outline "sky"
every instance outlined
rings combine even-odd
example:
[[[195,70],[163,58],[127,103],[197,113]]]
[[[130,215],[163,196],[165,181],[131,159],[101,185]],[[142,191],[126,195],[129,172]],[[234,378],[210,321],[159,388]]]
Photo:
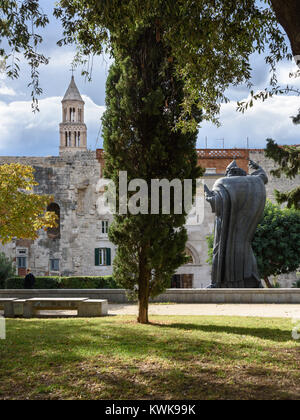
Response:
[[[41,156],[58,155],[59,149],[59,124],[61,120],[61,101],[69,84],[71,76],[71,64],[75,51],[74,47],[58,47],[55,42],[62,37],[62,30],[59,22],[52,18],[50,24],[42,32],[44,41],[40,49],[50,60],[49,65],[40,67],[40,83],[44,91],[39,100],[39,113],[33,113],[31,107],[31,91],[28,87],[30,80],[30,70],[21,60],[21,73],[18,80],[10,80],[0,73],[0,156]],[[253,108],[243,114],[236,111],[237,101],[246,100],[250,94],[246,86],[231,88],[227,91],[227,95],[230,99],[230,103],[222,105],[220,117],[221,127],[219,128],[208,122],[202,123],[199,132],[197,147],[222,148],[224,142],[225,148],[241,147],[264,148],[267,138],[273,138],[280,144],[300,144],[300,126],[293,125],[290,117],[296,115],[300,106],[300,97],[294,96],[278,96],[263,103],[258,101]],[[105,84],[111,62],[108,57],[99,57],[94,60],[92,83],[87,81],[80,75],[80,69],[75,71],[75,80],[85,102],[85,119],[88,129],[88,148],[93,150],[102,147],[101,126],[101,117],[105,109]],[[269,76],[268,69],[262,56],[254,55],[252,60],[254,91],[264,89],[268,84]],[[279,83],[283,85],[292,84],[288,74],[297,69],[296,64],[289,62],[284,62],[279,65]],[[50,0],[42,0],[41,4],[45,12],[49,14],[55,1]],[[299,78],[293,85],[300,88]]]

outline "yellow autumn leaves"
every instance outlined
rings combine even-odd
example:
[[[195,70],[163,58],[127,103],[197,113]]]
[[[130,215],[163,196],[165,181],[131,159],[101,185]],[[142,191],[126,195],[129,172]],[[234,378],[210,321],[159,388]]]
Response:
[[[34,178],[34,169],[29,166],[17,163],[0,165],[0,240],[3,244],[11,241],[14,237],[22,239],[23,238],[35,240],[38,236],[38,230],[45,229],[56,226],[56,222],[57,216],[52,212],[47,212],[47,206],[53,201],[53,197],[46,195],[40,195],[35,193],[33,188],[38,185]]]

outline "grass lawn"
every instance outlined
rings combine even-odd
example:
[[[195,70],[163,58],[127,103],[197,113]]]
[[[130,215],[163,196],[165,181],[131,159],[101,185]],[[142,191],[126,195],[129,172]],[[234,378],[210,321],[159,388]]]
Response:
[[[98,319],[43,319],[25,320],[19,319],[7,321],[7,341],[0,340],[0,399],[228,399],[300,399],[300,342],[292,339],[291,332],[293,325],[289,319],[183,316],[151,316],[152,325],[137,325],[133,316],[117,316]]]

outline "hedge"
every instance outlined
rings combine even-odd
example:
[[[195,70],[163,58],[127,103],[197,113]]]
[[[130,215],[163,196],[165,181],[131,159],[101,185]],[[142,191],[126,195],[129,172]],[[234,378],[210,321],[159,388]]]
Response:
[[[41,277],[37,276],[34,288],[37,289],[118,289],[121,288],[117,285],[112,276],[92,277]],[[14,277],[6,280],[5,285],[5,289],[24,289],[24,277]]]

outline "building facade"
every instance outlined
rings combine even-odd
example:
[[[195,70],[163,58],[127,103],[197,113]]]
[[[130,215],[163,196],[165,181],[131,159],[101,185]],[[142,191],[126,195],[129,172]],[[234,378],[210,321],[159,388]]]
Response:
[[[114,245],[108,240],[108,232],[113,216],[98,211],[104,192],[103,181],[103,170],[105,163],[105,157],[102,149],[87,151],[87,128],[85,124],[84,104],[73,77],[62,102],[62,121],[59,126],[60,134],[59,156],[47,157],[0,157],[0,164],[16,162],[32,166],[35,170],[35,177],[39,185],[34,189],[37,193],[53,195],[54,201],[48,210],[55,211],[59,218],[59,227],[46,231],[40,231],[38,239],[34,241],[17,239],[4,246],[0,245],[0,250],[15,261],[18,274],[23,276],[28,266],[37,275],[88,276],[112,275],[112,264],[116,250]],[[189,263],[179,268],[172,281],[172,286],[182,288],[204,288],[210,284],[210,266],[206,261],[208,257],[206,237],[213,232],[214,216],[211,212],[209,204],[205,202],[203,186],[204,181],[211,189],[216,180],[224,175],[227,167],[234,158],[240,167],[248,171],[248,159],[255,161],[266,170],[269,176],[267,188],[268,198],[273,199],[274,188],[285,190],[291,188],[300,181],[300,177],[293,181],[283,178],[279,180],[272,177],[269,173],[273,167],[273,162],[265,158],[263,150],[257,149],[197,149],[199,164],[207,170],[197,189],[198,204],[204,212],[196,222],[194,217],[187,220],[188,241],[186,247],[186,252],[189,257]],[[282,286],[288,287],[296,280],[296,274],[280,278]]]

